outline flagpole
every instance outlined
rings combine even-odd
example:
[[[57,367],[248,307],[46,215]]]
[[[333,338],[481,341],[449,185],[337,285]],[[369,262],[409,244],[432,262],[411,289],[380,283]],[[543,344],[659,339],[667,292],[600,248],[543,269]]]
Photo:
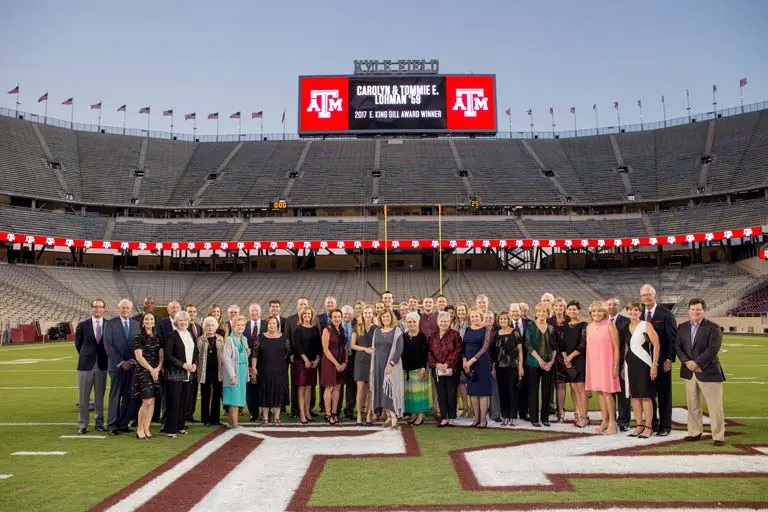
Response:
[[[263,133],[263,113],[260,119],[260,140],[262,141],[264,140]]]
[[[98,122],[97,131],[100,132],[100,127],[102,111],[102,102],[100,99],[99,106]]]
[[[242,137],[242,132],[241,128],[242,124],[242,112],[238,118],[238,141],[240,141]]]
[[[553,140],[555,136],[555,124],[554,115],[554,111],[551,107],[550,111],[552,123],[552,130]]]
[[[123,134],[124,136],[126,131],[127,115],[127,108],[123,110],[124,114],[123,130]]]
[[[596,104],[594,104],[593,107],[594,113],[595,111],[596,130],[596,134],[599,135],[599,129],[598,114],[598,110]]]
[[[688,121],[690,124],[691,120],[691,110],[689,93],[689,89],[686,89],[686,101],[687,105],[686,109],[688,114]]]
[[[713,93],[712,91],[713,99],[713,112],[715,119],[717,114],[717,109],[716,94],[717,90],[716,85],[713,85]]]
[[[147,138],[149,138],[150,129],[151,111],[151,106],[150,108],[147,115],[148,115],[147,120]]]
[[[666,129],[667,125],[666,109],[665,105],[664,96],[662,96],[662,101],[663,114],[664,126]]]
[[[73,129],[73,125],[74,107],[74,99],[70,105],[71,109],[71,116],[70,129]]]
[[[170,132],[170,136],[171,140],[173,140],[173,136],[174,120],[174,115],[173,110],[171,116]]]
[[[574,136],[578,135],[577,134],[577,124],[575,108],[572,112],[573,117],[574,129]]]
[[[531,138],[533,141],[534,137],[534,134],[533,129],[534,125],[532,117],[532,109],[529,110],[530,126]]]
[[[44,124],[47,124],[47,116],[48,104],[48,100],[47,96],[45,101],[44,120]],[[46,92],[46,97],[48,93],[49,92]]]
[[[640,113],[640,121],[641,131],[643,131],[643,119],[642,104],[640,100],[638,100],[638,105]]]
[[[217,123],[216,124],[216,140],[218,143],[219,135],[219,117],[217,113],[216,119]]]
[[[283,139],[284,141],[286,137],[285,124],[285,109],[282,116],[282,125],[283,135]],[[386,285],[385,288],[386,290]]]
[[[617,114],[617,120],[618,130],[619,134],[621,132],[620,115],[620,108],[617,104],[616,108]]]
[[[20,101],[20,87],[17,83],[16,94],[16,118],[18,118],[19,109]]]
[[[512,136],[512,122],[511,109],[509,109],[507,110],[507,114],[509,121],[509,137],[511,140]]]
[[[195,115],[193,119],[193,141],[195,141],[197,140],[196,135],[196,112]]]
[[[743,89],[742,81],[740,78],[740,99],[741,109],[741,113],[744,113],[743,91]]]

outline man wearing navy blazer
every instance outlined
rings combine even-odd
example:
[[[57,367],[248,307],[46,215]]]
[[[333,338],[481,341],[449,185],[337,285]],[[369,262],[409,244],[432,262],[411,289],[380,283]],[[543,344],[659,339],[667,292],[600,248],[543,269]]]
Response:
[[[133,309],[133,303],[128,299],[122,299],[118,305],[120,315],[105,322],[104,335],[104,344],[108,357],[108,367],[110,378],[110,385],[107,428],[109,435],[114,436],[121,432],[133,432],[129,427],[129,422],[133,415],[133,401],[131,400],[133,377],[136,363],[134,353],[134,340],[139,331],[139,323],[130,316]]]
[[[686,441],[697,441],[701,439],[703,431],[703,415],[701,407],[701,395],[706,402],[710,420],[710,427],[715,446],[724,446],[725,424],[723,406],[723,384],[725,377],[718,356],[722,342],[722,331],[719,325],[705,318],[706,312],[706,302],[700,298],[694,298],[689,303],[689,320],[680,325],[676,342],[676,350],[682,364],[679,376],[684,379],[688,414],[688,434],[685,438]]]
[[[78,353],[78,361],[77,365],[79,397],[79,412],[78,431],[81,435],[86,433],[89,420],[89,406],[91,390],[94,389],[95,421],[95,430],[104,431],[103,403],[106,388],[108,357],[103,343],[105,302],[101,299],[94,299],[91,304],[92,315],[78,324],[76,328],[75,339],[75,347]]]
[[[629,326],[630,322],[629,318],[620,314],[620,310],[621,300],[615,296],[607,299],[608,313],[609,320],[616,328],[619,334],[619,367],[623,373],[625,354],[628,342],[631,335],[629,331]],[[617,404],[617,424],[620,431],[623,432],[627,431],[631,418],[631,404],[630,399],[626,396],[625,383],[625,379],[620,375],[620,385],[621,391],[614,394]]]
[[[174,300],[168,303],[167,308],[168,318],[156,319],[156,331],[161,343],[160,347],[163,347],[174,331],[173,317],[181,310],[181,304]],[[152,421],[157,422],[163,420],[165,415],[164,410],[163,401],[160,397],[156,397]],[[165,395],[164,376],[161,379],[161,387],[163,395]]]
[[[653,402],[654,415],[652,425],[654,431],[659,436],[668,436],[672,428],[672,364],[675,360],[675,342],[677,338],[677,323],[672,313],[663,306],[656,304],[656,289],[649,284],[644,284],[640,290],[641,301],[645,306],[642,316],[642,320],[649,321],[658,335],[660,344],[659,362],[663,363],[655,382],[657,394],[657,398]]]

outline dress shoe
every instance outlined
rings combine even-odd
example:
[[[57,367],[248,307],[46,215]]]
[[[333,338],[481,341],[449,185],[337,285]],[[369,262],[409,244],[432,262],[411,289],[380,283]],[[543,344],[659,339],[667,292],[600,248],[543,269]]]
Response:
[[[118,436],[119,434],[120,433],[116,430],[109,430],[108,433],[109,436]]]
[[[550,427],[551,426],[549,422],[547,421],[542,421],[542,425],[546,427]]]
[[[107,430],[102,426],[98,426],[93,430],[100,432],[104,432]]]
[[[536,427],[541,427],[541,423],[537,422],[531,422],[531,426]]]
[[[716,440],[713,443],[713,445],[717,447],[721,447],[725,445],[725,443],[724,441]]]
[[[657,432],[657,436],[661,437],[665,437],[670,435],[671,431],[670,429],[660,429],[658,433]]]
[[[85,434],[87,433],[87,429],[85,428],[79,428],[78,430],[78,434]]]
[[[685,436],[683,440],[689,442],[698,441],[701,439],[702,435],[700,433],[699,435],[693,436]]]
[[[620,424],[618,427],[620,431],[620,432],[624,432],[628,431],[628,427],[626,425]]]
[[[193,418],[188,418],[184,421],[191,423],[199,423],[201,422]]]

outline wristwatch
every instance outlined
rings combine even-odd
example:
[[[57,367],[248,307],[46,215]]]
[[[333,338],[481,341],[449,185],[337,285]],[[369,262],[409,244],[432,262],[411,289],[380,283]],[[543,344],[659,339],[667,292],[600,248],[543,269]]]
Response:
[[[394,362],[390,361],[388,364],[392,367],[394,367],[396,364]]]

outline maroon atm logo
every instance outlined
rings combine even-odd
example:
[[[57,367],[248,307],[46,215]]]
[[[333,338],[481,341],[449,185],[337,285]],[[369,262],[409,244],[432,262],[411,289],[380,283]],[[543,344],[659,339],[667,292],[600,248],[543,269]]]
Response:
[[[301,77],[300,82],[300,94],[299,131],[330,132],[348,130],[348,94],[348,77]]]

